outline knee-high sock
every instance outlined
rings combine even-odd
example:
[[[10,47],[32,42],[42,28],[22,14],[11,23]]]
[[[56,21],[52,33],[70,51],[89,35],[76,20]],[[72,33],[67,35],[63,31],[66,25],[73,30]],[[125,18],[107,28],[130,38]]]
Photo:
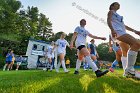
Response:
[[[62,62],[62,66],[65,72],[67,70],[65,64],[65,60],[60,61]]]
[[[81,62],[78,58],[76,64],[76,69],[74,70],[79,71],[81,64]]]
[[[92,62],[92,60],[90,56],[86,56],[85,59],[87,63],[88,61],[89,66],[91,67],[93,71],[97,71],[98,69],[98,68],[94,62]]]
[[[56,67],[56,68],[58,71],[61,65],[60,61],[59,61]]]
[[[121,58],[123,70],[125,71],[127,63],[127,57],[122,56]]]
[[[52,70],[53,66],[54,65],[50,64],[50,70]]]
[[[129,49],[127,57],[128,59],[128,63],[126,69],[133,70],[134,70],[134,67],[136,60],[138,52],[137,52],[130,50]]]
[[[111,67],[114,68],[115,68],[118,63],[117,59],[116,61],[115,59],[114,62],[113,62]]]
[[[98,68],[99,70],[100,66],[100,65],[97,59],[95,60],[94,61],[94,62]]]
[[[5,70],[7,65],[6,63],[3,68],[3,70]]]

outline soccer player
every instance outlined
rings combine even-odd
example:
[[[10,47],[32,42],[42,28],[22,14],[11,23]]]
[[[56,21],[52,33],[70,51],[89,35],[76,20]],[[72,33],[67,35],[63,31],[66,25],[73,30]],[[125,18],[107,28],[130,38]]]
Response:
[[[50,67],[50,71],[52,71],[53,66],[52,61],[54,57],[54,53],[53,49],[54,45],[54,42],[51,42],[51,45],[48,46],[46,52],[47,50],[47,56],[49,64],[47,66],[51,66]],[[47,68],[48,71],[48,67]]]
[[[78,54],[78,58],[76,64],[76,69],[74,73],[74,74],[78,74],[79,73],[80,65],[81,67],[81,62],[84,56],[87,63],[88,62],[89,65],[95,73],[97,77],[101,77],[102,76],[108,72],[108,70],[103,71],[103,72],[99,70],[95,63],[93,62],[92,61],[90,54],[87,48],[86,47],[86,37],[88,36],[92,38],[97,39],[106,40],[106,38],[104,37],[99,37],[95,36],[90,33],[84,28],[86,24],[86,20],[84,19],[83,18],[80,22],[80,26],[76,27],[75,31],[74,32],[71,40],[70,47],[73,48],[73,46],[74,40],[75,42],[76,47],[79,51]],[[75,40],[76,39],[76,42]]]
[[[69,72],[69,70],[67,70],[65,65],[65,59],[64,58],[65,58],[65,54],[66,54],[66,46],[68,46],[69,47],[69,43],[65,40],[66,34],[64,32],[61,35],[60,39],[59,39],[55,42],[55,45],[53,49],[54,52],[55,47],[57,49],[57,56],[59,56],[60,63],[59,61],[56,68],[56,72],[59,72],[59,69],[62,63],[62,66],[64,70],[64,72]],[[57,47],[57,48],[56,47]]]
[[[116,58],[112,64],[112,66],[108,69],[112,72],[114,72],[114,68],[117,67],[115,66],[119,64],[117,63],[121,61],[121,59],[122,53],[119,45],[117,40],[115,39],[110,35],[109,36],[109,51],[111,54],[112,50],[115,52]]]
[[[126,30],[131,31],[139,35],[140,35],[140,32],[135,30],[124,24],[123,19],[123,17],[118,14],[117,11],[118,9],[119,11],[120,5],[118,2],[115,2],[110,5],[107,19],[108,25],[111,31],[112,36],[118,38],[116,39],[122,42],[124,42],[124,46],[126,44],[128,44],[130,47],[127,53],[127,65],[125,71],[125,76],[130,77],[140,78],[140,73],[139,73],[136,71],[135,71],[134,67],[136,60],[138,52],[138,51],[140,48],[140,41],[139,41],[136,39],[131,35],[126,32]]]
[[[95,40],[93,39],[92,38],[90,42],[92,43],[88,45],[88,49],[90,53],[91,57],[91,59],[94,61],[92,62],[96,62],[95,63],[99,69],[100,67],[100,65],[97,59],[98,57],[99,59],[99,56],[96,49]]]

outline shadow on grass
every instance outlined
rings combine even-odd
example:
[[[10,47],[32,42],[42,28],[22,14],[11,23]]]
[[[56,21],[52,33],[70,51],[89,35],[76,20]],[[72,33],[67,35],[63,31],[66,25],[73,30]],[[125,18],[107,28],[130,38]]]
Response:
[[[126,78],[121,77],[117,76],[110,76],[108,75],[100,78],[96,78],[94,73],[93,73],[89,71],[87,72],[81,71],[80,75],[75,75],[74,76],[73,71],[67,74],[63,72],[60,73],[52,72],[37,71],[39,70],[35,71],[11,72],[10,74],[6,73],[6,75],[0,75],[1,76],[0,81],[0,93],[138,93],[140,90],[139,85],[140,87],[140,81]]]
[[[69,77],[64,75],[65,76],[60,77],[61,79],[62,80],[58,83],[54,85],[48,87],[42,90],[41,89],[39,93],[138,93],[138,91],[140,91],[139,85],[140,87],[140,81],[131,79],[129,78],[125,78],[117,76],[105,76],[100,78],[96,78],[94,74],[95,73],[91,73],[89,76],[89,74],[85,74],[77,75],[69,74]]]
[[[138,93],[138,91],[140,91],[139,85],[140,87],[140,83],[139,81],[128,78],[118,77],[110,76],[106,76],[98,79],[96,79],[90,83],[88,89],[87,88],[87,93]]]

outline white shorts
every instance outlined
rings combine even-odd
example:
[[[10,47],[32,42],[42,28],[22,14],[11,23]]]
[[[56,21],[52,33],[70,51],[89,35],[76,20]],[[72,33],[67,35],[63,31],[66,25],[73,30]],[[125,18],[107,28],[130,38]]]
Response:
[[[17,62],[17,65],[21,65],[22,62]]]
[[[47,55],[48,58],[52,58],[52,55],[51,54],[47,54]]]
[[[97,55],[91,54],[89,55],[94,56],[95,56]]]
[[[59,50],[57,51],[57,55],[62,54],[64,54],[65,56],[66,52],[67,51]]]

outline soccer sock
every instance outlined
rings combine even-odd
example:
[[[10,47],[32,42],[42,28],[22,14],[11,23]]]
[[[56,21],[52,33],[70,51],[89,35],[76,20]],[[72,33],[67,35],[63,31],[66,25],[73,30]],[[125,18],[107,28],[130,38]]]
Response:
[[[61,65],[61,63],[59,61],[56,68],[58,71]]]
[[[52,70],[53,66],[54,65],[50,64],[50,70]]]
[[[129,70],[130,70],[134,71],[134,67],[136,60],[138,52],[132,51],[133,50],[128,50],[128,56],[127,54],[128,59],[128,63],[126,68]]]
[[[118,63],[117,59],[116,61],[115,59],[114,62],[113,62],[111,67],[114,68],[115,68]]]
[[[121,58],[123,70],[125,71],[127,63],[127,57],[122,56]]]
[[[62,62],[62,66],[64,70],[65,71],[66,71],[65,60],[63,58]]]
[[[78,58],[76,64],[76,69],[74,70],[79,71],[81,64],[81,62]]]
[[[5,64],[3,68],[3,70],[5,70],[7,65]]]
[[[88,61],[89,66],[91,67],[93,71],[97,71],[98,69],[98,68],[94,62],[92,62],[92,60],[90,56],[86,56],[85,59],[87,63]]]
[[[100,65],[97,59],[95,60],[94,61],[94,62],[99,69],[100,67]]]

